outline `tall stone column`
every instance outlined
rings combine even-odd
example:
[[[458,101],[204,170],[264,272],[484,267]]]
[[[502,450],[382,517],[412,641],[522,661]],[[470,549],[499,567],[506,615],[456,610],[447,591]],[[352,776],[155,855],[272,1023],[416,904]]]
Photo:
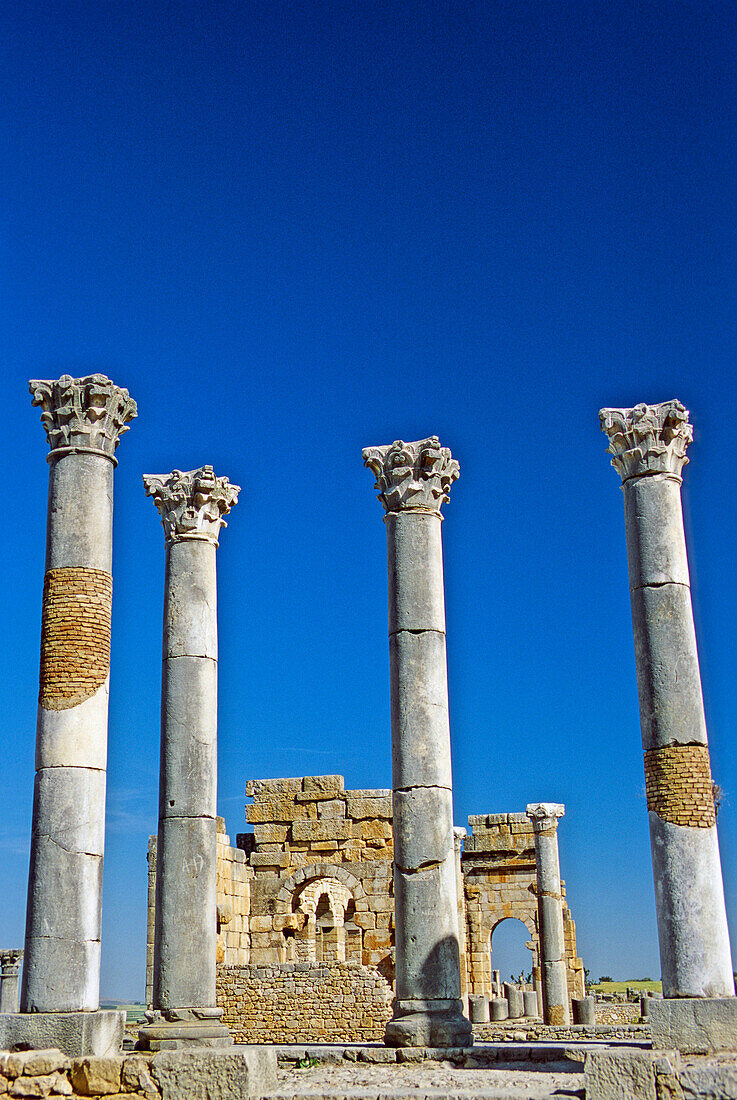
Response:
[[[19,949],[0,950],[0,1013],[17,1013],[19,1005],[19,977],[23,951]]]
[[[440,508],[460,468],[436,437],[412,443],[399,442],[363,451],[364,464],[374,472],[387,527],[389,576],[389,636],[391,689],[396,967],[396,993],[393,1016],[385,1030],[385,1043],[394,1046],[466,1046],[472,1043],[470,1022],[462,1016],[449,728]]]
[[[233,1043],[227,1028],[220,1023],[222,1011],[216,1007],[217,858],[216,786],[217,780],[217,610],[216,555],[219,533],[241,490],[223,477],[216,477],[210,465],[191,472],[144,476],[144,485],[160,513],[166,541],[166,572],[164,617],[159,822],[157,843],[153,991],[153,1009],[139,1035],[139,1046],[153,1050],[190,1045],[224,1046]]]
[[[640,711],[663,987],[665,997],[732,997],[734,986],[719,853],[711,772],[692,608],[680,491],[686,449],[693,437],[686,408],[675,400],[652,406],[642,404],[630,409],[602,409],[600,415],[602,430],[608,435],[612,464],[622,476],[628,563]]]
[[[114,453],[120,437],[137,411],[134,400],[102,374],[29,383],[34,405],[38,405],[51,449],[41,643],[40,684],[36,742],[36,764],[21,1006],[21,1014],[33,1014],[34,1039],[27,1032],[31,1020],[17,1021],[18,1041],[34,1044],[43,1025],[51,1029],[46,1038],[56,1038],[56,1019],[39,1019],[43,1014],[95,1013],[99,1007],[100,938],[106,780],[108,698],[110,650],[112,534]],[[102,1053],[100,1033],[116,1031],[119,1012],[95,1022],[65,1019],[63,1048]],[[14,1043],[7,1017],[1,1038]]]
[[[569,995],[567,983],[562,896],[557,835],[558,818],[564,815],[564,805],[549,803],[528,804],[526,812],[532,822],[535,836],[536,867],[540,951],[540,972],[542,988],[544,1022],[549,1025],[570,1025]]]

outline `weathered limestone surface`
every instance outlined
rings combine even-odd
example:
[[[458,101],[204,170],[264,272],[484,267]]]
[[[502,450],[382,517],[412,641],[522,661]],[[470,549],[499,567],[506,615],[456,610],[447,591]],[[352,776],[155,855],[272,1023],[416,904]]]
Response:
[[[244,1098],[260,1098],[272,1093],[277,1083],[276,1054],[272,1048],[243,1046],[223,1051],[195,1050],[124,1054],[115,1053],[88,1056],[66,1055],[59,1049],[24,1050],[15,1052],[0,1052],[0,1095],[20,1098],[29,1097],[67,1096],[74,1100],[78,1098],[127,1096],[132,1100],[240,1100]]]
[[[19,998],[19,977],[23,951],[19,949],[0,950],[0,1013],[17,1013]]]
[[[685,1054],[705,1054],[722,1051],[737,1051],[737,998],[676,998],[651,999],[649,1006],[649,1021],[654,1047],[660,1049],[676,1048]]]
[[[565,812],[563,805],[551,803],[528,804],[527,815],[533,823],[535,839],[542,989],[544,1019],[547,1024],[564,1026],[570,1023],[569,995],[566,972],[563,908],[557,837],[557,821]]]
[[[397,1046],[464,1046],[472,1043],[470,1023],[462,1014],[458,912],[453,831],[451,774],[440,509],[460,468],[435,436],[412,444],[397,441],[389,446],[364,449],[363,459],[374,474],[387,525],[394,830],[394,869],[396,933],[396,996],[394,1014],[385,1031],[385,1043]]]
[[[162,686],[162,719],[160,784],[153,973],[153,1012],[140,1033],[140,1044],[150,1049],[175,1048],[191,1043],[212,1046],[232,1043],[227,1029],[220,1024],[221,1011],[216,1007],[217,873],[217,615],[216,548],[224,517],[236,503],[239,489],[206,466],[194,471],[144,476],[144,484],[160,512],[166,540],[166,570]]]
[[[613,464],[622,477],[630,588],[662,975],[665,997],[733,997],[734,989],[697,649],[694,629],[680,491],[682,470],[693,434],[685,407],[676,400],[652,406],[642,404],[630,409],[605,409],[600,412],[601,428],[609,437]]]
[[[50,446],[46,562],[43,604],[35,785],[21,1007],[23,1014],[93,1012],[99,1008],[100,933],[107,741],[107,713],[110,643],[113,473],[118,439],[136,413],[136,405],[127,392],[100,374],[76,379],[66,375],[57,380],[30,382],[33,403],[39,407]],[[56,1044],[52,1029],[45,1038]],[[11,1026],[23,1029],[20,1018]]]

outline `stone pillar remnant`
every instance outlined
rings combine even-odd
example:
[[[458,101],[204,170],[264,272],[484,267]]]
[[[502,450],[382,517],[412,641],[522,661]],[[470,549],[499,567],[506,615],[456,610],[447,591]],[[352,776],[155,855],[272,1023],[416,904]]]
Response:
[[[564,805],[549,803],[528,804],[526,812],[533,824],[535,839],[537,888],[541,972],[544,1022],[549,1025],[570,1025],[570,1011],[567,981],[563,913],[563,903],[560,877],[557,832],[558,819],[565,814]]]
[[[32,1040],[22,1019],[4,1020],[4,1041],[35,1044],[45,1027],[47,1040],[56,1036],[54,1020],[39,1020],[42,1014],[96,1013],[99,1008],[100,939],[107,747],[107,729],[112,587],[112,536],[114,455],[120,436],[136,413],[136,405],[127,392],[99,373],[79,378],[64,375],[57,380],[30,381],[33,404],[39,406],[50,447],[46,558],[42,616],[40,682],[36,743],[36,765],[21,1005],[21,1014],[34,1014]],[[96,1022],[65,1020],[63,1040],[46,1044],[93,1053],[104,1052],[93,1036],[97,1027],[110,1037],[125,1014],[115,1013]]]
[[[663,989],[665,997],[733,997],[734,985],[723,888],[708,745],[694,625],[680,491],[687,447],[694,438],[687,411],[678,400],[651,406],[600,410],[601,427],[608,437],[612,463],[622,477],[631,602]]]
[[[364,464],[374,472],[387,528],[389,588],[389,633],[391,688],[396,964],[396,994],[393,1017],[386,1026],[385,1043],[394,1046],[466,1046],[472,1043],[470,1022],[462,1016],[459,953],[459,937],[452,811],[452,790],[445,636],[445,622],[440,509],[460,468],[447,449],[434,437],[411,443],[400,442],[363,450]]]
[[[223,477],[216,477],[210,465],[194,471],[144,476],[144,485],[161,515],[166,544],[159,819],[156,861],[156,887],[153,992],[153,1009],[139,1035],[139,1046],[150,1049],[174,1048],[189,1045],[223,1046],[233,1043],[228,1030],[220,1021],[223,1011],[216,1007],[217,870],[216,780],[217,768],[217,606],[216,557],[219,533],[241,490]]]
[[[17,1013],[19,1006],[19,977],[23,951],[19,949],[0,950],[0,1013]]]

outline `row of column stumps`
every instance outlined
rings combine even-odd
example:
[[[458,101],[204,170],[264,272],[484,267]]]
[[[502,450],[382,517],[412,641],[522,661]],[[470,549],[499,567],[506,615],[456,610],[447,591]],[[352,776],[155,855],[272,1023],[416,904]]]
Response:
[[[411,443],[399,442],[363,450],[364,464],[374,472],[387,527],[393,799],[396,984],[393,1014],[385,1029],[385,1044],[392,1046],[466,1047],[472,1044],[471,1024],[462,1013],[458,909],[453,824],[440,509],[460,467],[435,436]]]
[[[229,1030],[221,1023],[222,1009],[216,1007],[217,862],[217,664],[218,658],[216,558],[220,529],[226,525],[224,518],[237,501],[240,488],[215,475],[211,465],[187,472],[175,471],[167,475],[144,475],[144,486],[159,511],[167,545],[163,640],[161,747],[154,946],[153,1009],[139,1033],[139,1048],[155,1050],[189,1045],[226,1046],[233,1043]]]
[[[734,996],[735,990],[724,898],[703,700],[693,617],[680,490],[687,449],[693,438],[688,412],[677,399],[654,405],[601,409],[600,423],[610,442],[608,450],[623,483],[627,554],[641,724],[663,990],[665,998],[717,998]]]

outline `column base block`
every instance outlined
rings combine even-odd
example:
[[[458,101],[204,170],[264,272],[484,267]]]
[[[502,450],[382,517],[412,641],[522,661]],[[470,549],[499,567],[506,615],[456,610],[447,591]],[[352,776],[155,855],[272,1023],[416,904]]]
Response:
[[[431,1001],[418,1001],[405,1000],[395,1003],[393,1017],[386,1025],[384,1035],[385,1046],[398,1047],[465,1048],[473,1045],[472,1027],[470,1021],[462,1015],[462,1001],[439,1001],[436,1007]]]
[[[650,1000],[648,1020],[655,1049],[677,1049],[686,1054],[703,1054],[721,1051],[737,1051],[737,997],[718,998],[671,998]]]
[[[186,1049],[191,1047],[210,1048],[227,1048],[232,1046],[234,1041],[228,1028],[221,1023],[222,1009],[207,1007],[202,1009],[160,1010],[147,1013],[147,1024],[140,1028],[136,1049],[153,1051]]]
[[[60,1012],[6,1013],[0,1014],[0,1050],[58,1049],[70,1057],[115,1055],[121,1051],[126,1017],[125,1011],[104,1009],[93,1012]]]

